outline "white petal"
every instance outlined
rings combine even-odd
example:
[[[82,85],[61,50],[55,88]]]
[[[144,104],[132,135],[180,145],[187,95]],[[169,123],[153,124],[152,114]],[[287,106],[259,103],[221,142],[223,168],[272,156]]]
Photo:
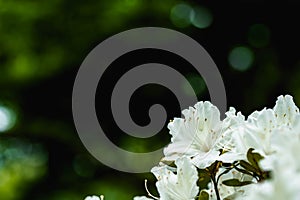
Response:
[[[154,200],[145,196],[137,196],[132,199],[134,200]]]
[[[179,158],[174,162],[177,166],[177,172],[175,175],[172,171],[168,170],[167,166],[154,167],[151,171],[156,177],[158,180],[156,184],[160,197],[160,199],[165,200],[174,200],[172,199],[181,200],[193,200],[198,193],[199,189],[197,185],[198,176],[196,168],[192,164],[190,159],[186,157],[181,157],[183,158]]]
[[[93,195],[94,196],[88,196],[83,200],[99,200],[101,199],[97,196]]]
[[[218,109],[213,105],[209,102],[198,102],[195,106],[188,109],[182,111],[184,119],[180,118],[176,118],[168,124],[168,127],[172,136],[171,140],[171,144],[164,149],[165,156],[164,160],[174,160],[184,155],[191,157],[208,153],[211,149],[215,149],[218,147],[216,145],[221,135],[222,124],[220,120],[220,113]],[[206,162],[205,160],[202,162]]]
[[[276,104],[274,108],[274,111],[278,120],[278,122],[283,123],[281,124],[293,125],[298,115],[299,117],[299,109],[295,104],[293,101],[293,100],[292,96],[288,95],[284,96],[280,95],[282,96],[279,96],[276,102]]]
[[[213,163],[218,160],[220,160],[219,153],[220,155],[220,152],[215,150],[212,150],[204,154],[199,154],[192,159],[193,164],[199,168],[203,169],[209,166]]]

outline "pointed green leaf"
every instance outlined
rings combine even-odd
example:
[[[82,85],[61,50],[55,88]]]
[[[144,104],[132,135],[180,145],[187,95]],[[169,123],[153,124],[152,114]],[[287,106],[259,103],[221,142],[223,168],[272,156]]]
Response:
[[[256,173],[257,174],[261,173],[260,172],[260,170],[256,168],[249,163],[245,161],[241,160],[240,159],[240,164],[245,170]]]
[[[199,196],[198,200],[209,200],[209,194],[205,191],[202,190],[199,195]]]
[[[258,153],[254,153],[253,150],[255,149],[251,148],[250,148],[247,153],[247,157],[248,161],[252,164],[251,165],[260,170],[260,168],[258,164],[260,160],[261,160],[265,157],[262,156]]]
[[[249,171],[236,167],[233,168],[240,172],[244,174],[246,174],[252,176],[254,175]]]
[[[238,187],[247,185],[252,183],[252,181],[240,181],[237,179],[229,179],[222,182],[222,183],[227,186]]]

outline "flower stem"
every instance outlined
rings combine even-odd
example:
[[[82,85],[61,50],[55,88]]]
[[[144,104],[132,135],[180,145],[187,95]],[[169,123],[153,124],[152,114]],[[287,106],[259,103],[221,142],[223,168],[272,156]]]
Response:
[[[218,189],[218,184],[216,180],[215,176],[211,177],[212,180],[214,185],[214,189],[216,194],[217,200],[221,200]]]

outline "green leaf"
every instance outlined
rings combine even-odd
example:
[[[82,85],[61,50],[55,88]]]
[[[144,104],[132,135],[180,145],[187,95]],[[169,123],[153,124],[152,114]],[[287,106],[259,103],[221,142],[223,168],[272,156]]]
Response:
[[[245,161],[241,160],[240,159],[240,164],[243,168],[247,170],[255,173],[258,174],[260,173],[260,170],[256,168],[249,163]]]
[[[253,153],[253,150],[255,149],[251,148],[250,148],[247,153],[247,157],[248,161],[252,164],[251,165],[260,170],[260,168],[258,164],[260,160],[261,160],[265,157],[262,156],[258,153]]]
[[[244,174],[246,174],[252,176],[254,175],[250,172],[246,170],[236,167],[233,168],[240,172]]]
[[[235,163],[224,163],[223,161],[222,165],[223,167],[228,168],[232,167],[234,164]]]
[[[176,166],[174,161],[162,160],[160,161],[166,165],[170,166],[171,167],[176,167]]]
[[[252,183],[252,181],[240,181],[237,179],[229,179],[227,180],[226,180],[222,182],[224,185],[229,186],[235,187],[244,186]]]
[[[201,189],[208,189],[208,183],[210,183],[211,179],[209,174],[208,173],[205,169],[198,169],[198,176],[199,178],[197,183],[201,191]]]
[[[205,191],[202,190],[200,193],[198,200],[209,200],[209,194]]]

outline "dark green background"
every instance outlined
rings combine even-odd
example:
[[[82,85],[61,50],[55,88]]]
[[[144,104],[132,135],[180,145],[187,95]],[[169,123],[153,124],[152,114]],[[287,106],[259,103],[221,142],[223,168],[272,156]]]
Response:
[[[107,199],[130,199],[135,195],[146,194],[144,187],[144,178],[149,179],[149,189],[155,194],[154,180],[151,174],[130,174],[119,172],[101,164],[89,154],[80,141],[73,123],[71,105],[72,89],[77,71],[86,55],[99,43],[110,36],[131,28],[150,26],[166,27],[180,31],[194,38],[208,51],[220,70],[226,87],[228,105],[233,106],[246,115],[257,109],[261,109],[266,106],[273,107],[277,96],[281,94],[290,94],[294,96],[296,104],[300,105],[300,58],[299,35],[300,5],[295,2],[283,1],[279,4],[262,2],[238,1],[226,4],[208,1],[144,0],[123,0],[101,1],[84,0],[74,1],[42,0],[38,1],[18,0],[0,0],[0,105],[11,111],[12,127],[0,133],[0,199],[7,200],[29,199],[34,200],[79,200],[90,194],[104,194]],[[198,75],[193,73],[192,67],[172,54],[165,52],[150,50],[144,50],[130,53],[112,64],[101,80],[97,94],[96,103],[98,117],[108,136],[114,143],[125,149],[138,152],[146,152],[166,145],[171,139],[165,127],[157,136],[146,140],[131,138],[117,128],[109,110],[109,94],[119,77],[134,65],[155,60],[168,64],[183,73],[191,83],[198,94],[199,100],[210,100],[204,81]],[[167,109],[169,119],[181,115],[176,98],[169,89],[156,85],[148,85],[139,89],[133,94],[130,106],[130,111],[136,123],[143,125],[148,123],[147,110],[154,103],[162,103]],[[184,10],[177,12],[174,6],[185,4],[196,10],[201,8],[212,14],[213,22],[206,28],[198,28],[189,23]],[[230,53],[235,48],[235,59],[243,65],[251,53],[249,68],[243,70],[232,67],[229,61]]]

